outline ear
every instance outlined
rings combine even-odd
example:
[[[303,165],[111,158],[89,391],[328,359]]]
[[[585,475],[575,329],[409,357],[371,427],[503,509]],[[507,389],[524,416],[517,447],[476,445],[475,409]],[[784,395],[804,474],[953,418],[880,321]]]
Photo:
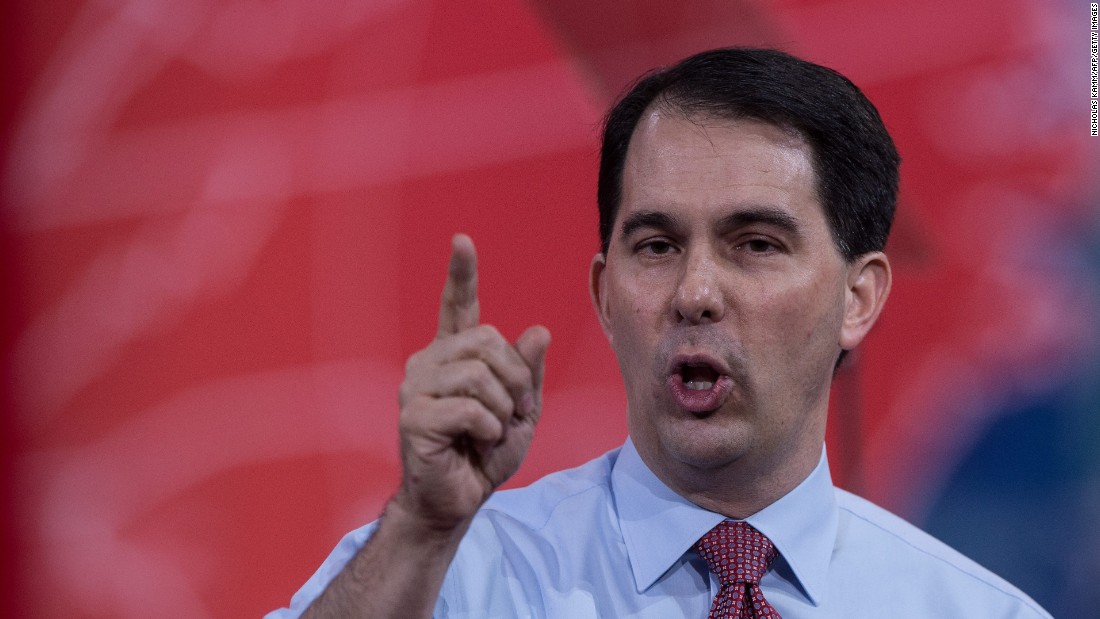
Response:
[[[840,347],[845,350],[852,350],[861,342],[877,320],[884,306],[891,287],[892,274],[889,262],[885,254],[881,252],[871,252],[862,256],[848,266],[845,314],[840,335]]]
[[[599,252],[593,257],[590,268],[589,279],[589,290],[593,305],[603,331],[609,342],[612,340],[610,325],[609,303],[607,298],[606,281],[604,277],[607,268],[605,253]]]

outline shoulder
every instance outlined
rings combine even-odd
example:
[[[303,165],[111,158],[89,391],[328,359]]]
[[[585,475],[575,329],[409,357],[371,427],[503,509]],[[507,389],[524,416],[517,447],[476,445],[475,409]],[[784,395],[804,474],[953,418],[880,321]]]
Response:
[[[578,467],[552,473],[525,487],[496,492],[486,503],[479,514],[479,518],[497,521],[512,521],[526,528],[535,530],[542,529],[562,518],[575,516],[578,511],[597,510],[611,507],[610,477],[612,468],[619,452],[618,448]]]
[[[835,489],[840,516],[836,553],[846,560],[858,562],[889,579],[903,573],[911,589],[937,590],[945,603],[986,609],[1001,608],[1005,614],[997,616],[1026,617],[1050,617],[1047,613],[1025,593],[974,561],[896,515],[858,496],[840,489]]]
[[[864,540],[873,541],[894,554],[902,556],[907,560],[922,559],[940,566],[946,571],[970,574],[979,579],[1001,584],[1002,580],[975,562],[898,516],[863,498],[841,489],[836,489],[837,499],[842,519],[842,526],[847,525],[848,530],[843,532],[851,535],[847,541],[860,544]]]
[[[472,557],[474,563],[483,565],[496,557],[508,563],[555,562],[563,557],[581,553],[601,540],[613,540],[619,537],[618,522],[610,488],[610,474],[618,451],[612,451],[579,467],[551,474],[526,487],[497,492],[489,499],[476,516],[459,549],[458,563],[466,565]]]
[[[479,511],[462,541],[444,582],[437,614],[452,616],[517,616],[517,609],[541,608],[551,597],[549,591],[575,591],[578,583],[588,581],[587,571],[595,565],[614,560],[612,556],[622,544],[610,489],[610,473],[617,452],[612,452],[580,467],[551,474],[526,487],[496,492]]]

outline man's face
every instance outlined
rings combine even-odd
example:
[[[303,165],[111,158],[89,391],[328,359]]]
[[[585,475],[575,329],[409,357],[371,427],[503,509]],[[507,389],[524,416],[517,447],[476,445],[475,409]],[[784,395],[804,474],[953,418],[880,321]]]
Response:
[[[664,482],[681,491],[732,472],[802,479],[816,463],[823,439],[830,381],[840,348],[856,343],[844,328],[851,270],[834,245],[817,193],[810,149],[804,141],[772,125],[754,121],[682,116],[659,108],[644,115],[633,136],[625,163],[622,198],[606,256],[597,255],[593,263],[592,290],[602,326],[617,356],[627,391],[629,431],[642,457]]]

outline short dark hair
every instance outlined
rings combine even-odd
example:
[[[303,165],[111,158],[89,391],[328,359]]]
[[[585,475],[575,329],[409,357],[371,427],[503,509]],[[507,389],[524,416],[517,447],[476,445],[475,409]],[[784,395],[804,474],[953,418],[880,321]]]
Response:
[[[875,107],[852,82],[837,72],[776,50],[732,47],[706,51],[690,57],[669,68],[655,70],[640,78],[610,111],[605,118],[597,194],[601,251],[607,252],[621,200],[623,170],[631,138],[642,115],[656,104],[688,116],[702,115],[721,118],[759,120],[799,134],[812,149],[818,192],[837,248],[848,262],[866,253],[884,249],[896,206],[900,157]]]

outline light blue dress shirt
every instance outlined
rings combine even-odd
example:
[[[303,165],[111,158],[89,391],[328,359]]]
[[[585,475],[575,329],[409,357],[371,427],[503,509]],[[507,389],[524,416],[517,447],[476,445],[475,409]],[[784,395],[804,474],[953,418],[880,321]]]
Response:
[[[459,618],[705,618],[720,584],[691,546],[725,517],[687,502],[657,479],[642,461],[630,440],[622,447],[580,467],[547,476],[528,487],[494,493],[476,517],[449,570],[435,610],[435,618]],[[1018,589],[905,521],[848,492],[833,487],[824,451],[819,464],[806,480],[781,499],[746,520],[773,542],[780,554],[760,584],[766,598],[785,619],[834,618],[1047,618],[1051,616]],[[266,619],[289,619],[299,616],[370,537],[378,523],[371,523],[346,535],[315,574],[292,599],[290,608],[271,612]]]

